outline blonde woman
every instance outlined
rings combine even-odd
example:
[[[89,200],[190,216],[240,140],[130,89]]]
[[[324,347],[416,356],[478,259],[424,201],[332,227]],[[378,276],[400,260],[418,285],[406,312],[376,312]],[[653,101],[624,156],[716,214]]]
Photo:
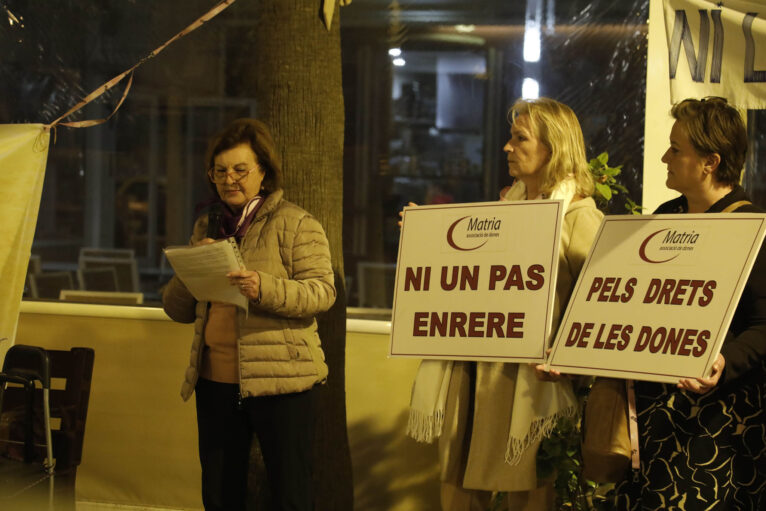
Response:
[[[578,411],[570,381],[544,382],[537,379],[534,368],[527,365],[480,362],[423,361],[414,385],[408,434],[424,442],[439,436],[439,451],[442,510],[451,511],[487,509],[493,491],[507,492],[509,509],[552,510],[554,502],[552,481],[538,481],[536,470],[536,456],[540,443],[552,430],[560,417],[575,415]],[[556,295],[553,316],[554,333],[603,216],[591,197],[594,187],[587,164],[581,127],[570,107],[547,97],[534,100],[518,100],[509,111],[510,137],[504,148],[513,185],[501,191],[501,200],[562,199],[566,213],[562,227]]]

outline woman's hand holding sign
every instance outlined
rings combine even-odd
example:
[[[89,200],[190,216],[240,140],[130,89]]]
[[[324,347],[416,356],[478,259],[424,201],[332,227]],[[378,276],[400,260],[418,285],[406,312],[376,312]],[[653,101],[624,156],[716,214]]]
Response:
[[[711,375],[707,378],[681,379],[677,385],[679,389],[685,390],[696,393],[701,394],[707,393],[717,385],[725,366],[725,358],[719,353],[712,367]]]
[[[549,381],[553,382],[561,380],[562,374],[558,371],[554,369],[551,369],[548,371],[545,370],[545,364],[530,364],[535,371],[535,374],[538,380],[543,381]],[[551,348],[546,349],[546,358],[550,357]]]

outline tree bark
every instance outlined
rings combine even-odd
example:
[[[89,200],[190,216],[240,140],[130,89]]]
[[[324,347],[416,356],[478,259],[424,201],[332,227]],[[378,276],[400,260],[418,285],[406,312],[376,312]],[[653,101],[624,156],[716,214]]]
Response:
[[[254,5],[256,24],[244,44],[252,44],[253,59],[247,82],[254,86],[258,118],[270,126],[282,157],[286,197],[304,208],[317,218],[325,228],[330,244],[338,294],[334,307],[319,318],[319,331],[330,372],[327,383],[319,387],[320,396],[315,441],[315,476],[316,510],[341,511],[353,509],[353,484],[346,426],[345,393],[345,296],[342,244],[342,178],[345,117],[341,76],[340,25],[337,4],[331,30],[327,30],[321,18],[322,0],[258,0]]]

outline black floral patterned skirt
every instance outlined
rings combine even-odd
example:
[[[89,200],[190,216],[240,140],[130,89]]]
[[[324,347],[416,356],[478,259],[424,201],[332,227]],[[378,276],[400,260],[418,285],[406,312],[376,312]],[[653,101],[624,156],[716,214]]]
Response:
[[[706,510],[766,510],[766,412],[764,408],[764,390],[763,371],[744,381],[700,395],[678,390],[675,386],[648,382],[636,382],[636,388],[641,469],[616,487],[616,508],[622,510]]]

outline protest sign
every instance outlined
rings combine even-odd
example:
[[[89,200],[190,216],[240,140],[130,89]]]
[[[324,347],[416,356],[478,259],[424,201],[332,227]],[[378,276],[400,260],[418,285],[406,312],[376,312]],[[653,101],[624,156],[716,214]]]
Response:
[[[671,98],[674,103],[690,97],[719,96],[726,97],[730,103],[744,109],[766,109],[766,22],[763,1],[733,0],[722,1],[700,0],[663,0],[669,62],[668,75],[670,80]]]
[[[680,378],[707,377],[719,351],[763,239],[766,226],[766,214],[703,214],[627,216],[612,216],[604,219],[581,273],[558,331],[548,366],[564,373],[586,374],[676,383]]]
[[[392,320],[390,355],[438,359],[477,360],[508,362],[534,362],[543,360],[550,329],[559,253],[559,239],[563,212],[561,201],[519,201],[430,206],[405,208],[399,249]]]

